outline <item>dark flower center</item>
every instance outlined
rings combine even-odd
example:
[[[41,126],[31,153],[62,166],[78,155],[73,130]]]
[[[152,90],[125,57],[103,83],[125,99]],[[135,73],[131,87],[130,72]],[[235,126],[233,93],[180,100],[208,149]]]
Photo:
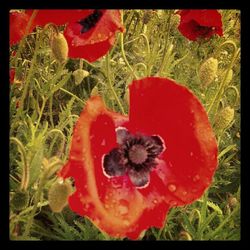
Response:
[[[135,164],[140,164],[144,163],[148,156],[147,151],[145,147],[139,144],[135,145],[134,145],[129,149],[128,154],[130,160]]]
[[[135,186],[140,187],[145,187],[149,182],[150,176],[150,172],[157,164],[156,160],[163,151],[165,147],[162,139],[158,136],[147,136],[140,134],[133,135],[128,132],[125,128],[119,128],[117,131],[117,139],[118,147],[111,150],[108,154],[104,155],[103,166],[105,174],[109,177],[128,175],[131,181]]]
[[[94,10],[93,13],[86,17],[87,18],[82,19],[76,23],[79,23],[82,27],[80,32],[82,33],[80,34],[88,32],[91,28],[95,27],[95,26],[102,16],[102,11],[98,10]]]
[[[210,35],[210,34],[214,32],[215,28],[216,27],[212,27],[202,26],[198,25],[197,27],[196,25],[196,30],[199,34],[199,36],[205,37]]]

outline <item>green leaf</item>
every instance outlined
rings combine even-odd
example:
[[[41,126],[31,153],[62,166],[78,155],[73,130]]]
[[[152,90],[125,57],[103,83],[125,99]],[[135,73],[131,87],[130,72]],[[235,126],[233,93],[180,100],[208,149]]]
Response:
[[[43,157],[43,147],[42,147],[38,149],[33,156],[29,167],[30,173],[29,187],[30,185],[31,187],[38,178],[40,174],[41,168]]]

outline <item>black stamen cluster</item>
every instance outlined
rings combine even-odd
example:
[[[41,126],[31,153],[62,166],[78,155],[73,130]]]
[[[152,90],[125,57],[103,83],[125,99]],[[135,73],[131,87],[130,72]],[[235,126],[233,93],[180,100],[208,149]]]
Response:
[[[81,34],[84,33],[88,32],[91,28],[95,27],[95,26],[102,16],[102,14],[103,14],[101,10],[94,10],[94,12],[85,18],[80,20],[80,21],[77,22],[81,25],[82,25],[81,32]]]

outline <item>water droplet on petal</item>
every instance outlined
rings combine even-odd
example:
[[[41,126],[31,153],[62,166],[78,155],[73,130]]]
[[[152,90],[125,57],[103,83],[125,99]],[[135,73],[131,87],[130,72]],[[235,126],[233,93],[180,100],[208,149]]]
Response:
[[[106,140],[104,138],[101,143],[101,146],[105,146],[106,144]]]
[[[168,188],[170,192],[175,192],[176,190],[176,186],[174,184],[170,184],[169,183]]]
[[[190,154],[191,157],[195,154],[191,151]]]
[[[154,199],[153,202],[155,204],[159,203],[158,202],[157,199]]]
[[[110,207],[108,206],[110,205],[106,204],[103,206],[107,209]]]
[[[81,138],[80,136],[77,136],[76,139],[77,142],[80,142]]]
[[[193,182],[196,182],[200,180],[200,176],[198,174],[193,177]]]
[[[187,195],[187,191],[183,191],[182,194],[182,195],[186,196]]]

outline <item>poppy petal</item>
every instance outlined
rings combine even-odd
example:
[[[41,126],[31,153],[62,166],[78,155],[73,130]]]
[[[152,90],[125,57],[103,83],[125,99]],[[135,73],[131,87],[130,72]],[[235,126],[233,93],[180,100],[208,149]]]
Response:
[[[27,14],[23,12],[10,12],[9,17],[10,25],[9,30],[10,34],[9,37],[10,45],[13,45],[19,42],[24,36],[26,32],[26,28],[30,18],[30,15]],[[33,24],[30,29],[31,30],[36,26]],[[27,32],[28,34],[28,31]]]
[[[57,25],[62,25],[66,24],[70,22],[74,22],[78,21],[78,20],[86,17],[94,11],[92,10],[87,10],[67,9],[44,9],[40,10],[37,10],[37,12],[36,16],[34,20],[36,24],[40,26],[44,26],[49,23],[53,23]],[[33,9],[29,9],[24,12],[30,16],[31,16],[34,10]]]
[[[150,183],[142,192],[146,192],[159,184],[159,179],[164,182],[165,188],[166,201],[180,205],[191,202],[199,197],[203,194],[205,188],[211,183],[212,177],[217,166],[217,143],[210,124],[205,110],[197,98],[185,87],[178,84],[171,80],[154,77],[149,77],[144,79],[134,81],[130,86],[130,121],[127,128],[131,133],[139,131],[148,135],[153,134],[160,135],[166,145],[166,150],[162,153],[161,157],[164,161],[151,173],[151,179]],[[160,185],[158,191],[162,193]]]

